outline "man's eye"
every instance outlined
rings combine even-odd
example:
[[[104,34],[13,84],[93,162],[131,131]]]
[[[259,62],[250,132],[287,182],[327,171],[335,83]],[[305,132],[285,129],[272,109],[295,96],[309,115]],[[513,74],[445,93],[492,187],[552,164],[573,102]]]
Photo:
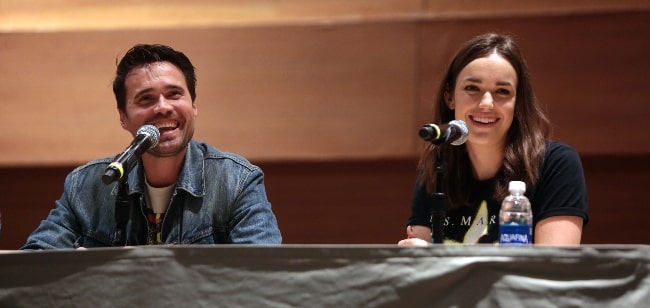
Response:
[[[182,96],[182,92],[178,91],[173,91],[166,94],[166,97],[170,99],[178,99]]]
[[[154,101],[154,97],[152,96],[142,96],[136,100],[136,103],[140,105],[146,105],[151,103]]]

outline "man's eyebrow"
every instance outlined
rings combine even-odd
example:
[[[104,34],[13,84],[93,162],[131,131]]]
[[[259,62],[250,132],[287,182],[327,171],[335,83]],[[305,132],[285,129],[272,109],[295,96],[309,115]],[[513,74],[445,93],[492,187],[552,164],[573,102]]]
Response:
[[[172,85],[174,84],[165,86],[166,91],[167,90],[172,89],[180,90],[184,90],[184,88],[183,87],[178,85]]]
[[[138,98],[138,97],[143,95],[147,93],[148,92],[150,92],[153,88],[149,87],[151,88],[145,88],[138,91],[134,94],[134,98]]]
[[[150,92],[154,89],[151,87],[147,88],[145,88],[140,90],[135,93],[134,98],[137,98],[148,93],[149,92]],[[168,90],[179,90],[184,91],[184,89],[182,86],[176,85],[168,85],[163,89]]]

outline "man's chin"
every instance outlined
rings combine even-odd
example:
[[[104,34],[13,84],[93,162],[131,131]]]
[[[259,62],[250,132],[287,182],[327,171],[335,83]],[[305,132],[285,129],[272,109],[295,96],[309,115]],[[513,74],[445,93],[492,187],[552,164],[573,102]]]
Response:
[[[182,144],[182,145],[171,143],[162,143],[155,148],[149,151],[150,154],[157,157],[171,157],[179,155],[183,153],[187,147],[187,144]]]

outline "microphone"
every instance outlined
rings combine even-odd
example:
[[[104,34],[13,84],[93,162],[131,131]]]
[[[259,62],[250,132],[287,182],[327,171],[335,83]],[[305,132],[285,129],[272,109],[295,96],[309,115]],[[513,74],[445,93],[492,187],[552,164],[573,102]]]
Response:
[[[107,185],[117,180],[122,179],[125,175],[129,173],[134,163],[145,151],[158,145],[160,137],[160,132],[154,125],[144,125],[139,128],[135,138],[132,142],[105,170],[105,172],[102,178],[103,183]]]
[[[427,124],[421,127],[419,131],[419,136],[426,141],[429,141],[434,144],[444,144],[449,143],[453,145],[461,145],[467,141],[469,131],[465,122],[461,120],[453,120],[446,124],[437,125],[435,124]]]

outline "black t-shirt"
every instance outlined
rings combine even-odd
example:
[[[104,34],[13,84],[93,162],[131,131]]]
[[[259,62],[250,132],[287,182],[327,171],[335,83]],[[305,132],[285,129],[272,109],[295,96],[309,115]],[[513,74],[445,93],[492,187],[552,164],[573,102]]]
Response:
[[[567,145],[556,142],[549,142],[546,146],[545,159],[541,166],[541,173],[535,186],[528,188],[525,194],[530,200],[533,212],[533,224],[549,217],[562,215],[583,217],[585,225],[588,221],[587,206],[587,193],[583,170],[578,153],[572,148]],[[447,210],[444,225],[444,243],[498,243],[498,216],[502,200],[494,200],[494,179],[484,181],[472,181],[471,186],[470,205],[453,210]],[[416,183],[412,204],[412,214],[408,221],[408,225],[422,225],[431,227],[431,211],[432,197],[426,192],[426,188]]]

